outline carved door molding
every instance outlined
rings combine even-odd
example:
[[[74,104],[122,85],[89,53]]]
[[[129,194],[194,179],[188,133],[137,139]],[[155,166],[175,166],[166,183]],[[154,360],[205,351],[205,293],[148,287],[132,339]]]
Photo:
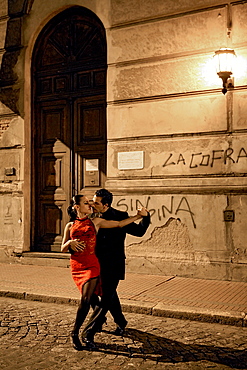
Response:
[[[32,62],[32,84],[33,88],[32,117],[32,169],[33,231],[32,240],[33,250],[46,251],[59,251],[64,227],[68,219],[66,210],[72,195],[79,192],[94,192],[96,187],[102,187],[104,183],[106,164],[106,46],[105,30],[101,22],[94,13],[83,7],[72,7],[55,16],[44,28],[37,40],[34,50]]]

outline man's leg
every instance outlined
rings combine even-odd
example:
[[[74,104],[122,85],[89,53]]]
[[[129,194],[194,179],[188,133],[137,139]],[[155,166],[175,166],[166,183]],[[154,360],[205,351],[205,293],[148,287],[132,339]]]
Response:
[[[107,312],[110,308],[115,294],[116,294],[116,289],[118,285],[119,281],[118,279],[112,279],[108,277],[107,279],[102,279],[102,295],[101,300],[99,306],[96,306],[88,322],[83,331],[83,336],[84,336],[86,340],[93,342],[95,333],[96,333],[99,328],[101,327],[105,320],[105,316]]]
[[[117,292],[118,291],[115,291],[112,298],[111,304],[109,310],[114,320],[118,327],[118,328],[116,329],[121,328],[123,332],[125,327],[126,327],[127,323],[127,321],[123,315],[121,306]],[[119,331],[118,329],[115,333],[119,335],[118,332]]]

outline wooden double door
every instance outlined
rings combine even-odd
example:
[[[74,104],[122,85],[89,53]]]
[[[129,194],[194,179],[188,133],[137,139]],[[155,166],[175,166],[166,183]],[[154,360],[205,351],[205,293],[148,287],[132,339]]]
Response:
[[[34,50],[32,63],[33,109],[32,125],[33,155],[32,167],[33,177],[32,193],[33,205],[33,235],[32,240],[33,250],[46,251],[59,251],[64,227],[68,221],[67,208],[73,195],[81,193],[91,196],[97,188],[104,186],[106,167],[106,43],[104,27],[98,18],[90,11],[82,7],[73,7],[64,11],[51,20],[40,34]]]

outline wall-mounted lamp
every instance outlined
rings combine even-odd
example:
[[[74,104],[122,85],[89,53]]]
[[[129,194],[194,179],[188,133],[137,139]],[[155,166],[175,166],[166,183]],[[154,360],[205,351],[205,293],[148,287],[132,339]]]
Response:
[[[218,76],[222,79],[223,83],[223,88],[221,93],[226,94],[228,85],[228,80],[232,74],[233,73],[233,69],[234,61],[236,57],[236,55],[233,49],[227,48],[221,48],[215,52],[214,58],[216,67],[216,69]],[[233,87],[232,83],[230,87]]]

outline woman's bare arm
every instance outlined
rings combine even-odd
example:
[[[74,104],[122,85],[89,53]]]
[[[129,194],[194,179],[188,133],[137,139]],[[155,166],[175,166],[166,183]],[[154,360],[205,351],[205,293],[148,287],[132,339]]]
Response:
[[[72,224],[70,221],[65,227],[64,234],[61,247],[61,252],[65,253],[68,252],[69,248],[70,248],[74,251],[78,251],[76,252],[82,251],[85,247],[84,243],[78,239],[73,239],[75,240],[70,239],[70,231]]]
[[[95,218],[93,221],[98,229],[101,228],[115,228],[119,227],[121,228],[130,224],[131,223],[140,219],[147,214],[147,210],[145,208],[141,208],[143,209],[138,210],[137,215],[129,217],[129,218],[119,221],[105,220],[101,218]]]

